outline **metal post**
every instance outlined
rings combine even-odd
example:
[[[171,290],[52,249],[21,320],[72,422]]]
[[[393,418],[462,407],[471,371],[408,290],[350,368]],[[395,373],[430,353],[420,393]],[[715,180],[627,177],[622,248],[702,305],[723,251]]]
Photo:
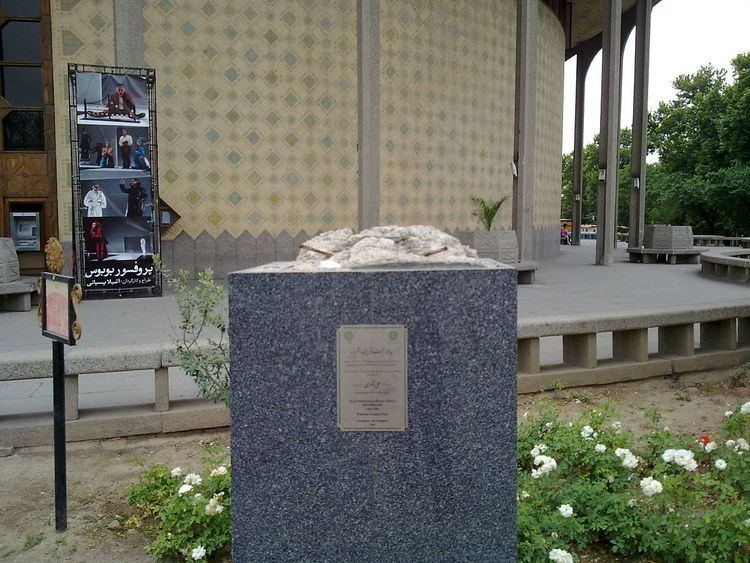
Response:
[[[63,342],[52,341],[53,361],[53,409],[54,431],[54,466],[55,488],[55,527],[58,532],[66,531],[67,527],[67,500],[66,477],[66,444],[65,421],[65,383],[64,346]]]
[[[614,257],[614,234],[613,223],[616,223],[616,198],[618,167],[619,124],[618,120],[619,96],[621,19],[622,0],[604,0],[602,46],[602,75],[599,162],[599,176],[597,196],[597,222],[596,265],[612,265]]]
[[[636,16],[636,39],[634,89],[633,130],[631,169],[632,181],[630,191],[629,226],[629,247],[640,249],[643,245],[643,235],[645,219],[646,165],[648,114],[648,89],[650,46],[651,13],[653,4],[652,0],[638,0]]]
[[[533,216],[533,196],[536,113],[536,72],[538,21],[538,2],[534,0],[518,0],[517,7],[516,77],[515,98],[514,158],[518,172],[513,180],[513,226],[517,236],[520,261],[532,259],[534,245]]]
[[[572,219],[573,223],[571,237],[571,245],[580,245],[580,238],[582,218],[582,198],[583,178],[582,169],[583,161],[584,139],[585,84],[588,71],[598,49],[592,49],[584,52],[579,52],[576,61],[576,80],[575,103],[574,136],[572,193],[573,214]]]

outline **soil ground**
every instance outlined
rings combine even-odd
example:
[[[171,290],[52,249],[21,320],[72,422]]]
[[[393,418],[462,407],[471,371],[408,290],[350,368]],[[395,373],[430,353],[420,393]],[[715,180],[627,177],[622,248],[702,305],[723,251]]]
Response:
[[[198,471],[202,454],[201,442],[210,442],[228,448],[229,438],[227,429],[211,431],[73,443],[68,444],[68,531],[56,534],[54,527],[53,457],[51,447],[20,448],[12,455],[0,459],[0,560],[27,562],[52,561],[104,561],[133,562],[154,560],[142,549],[148,542],[149,524],[139,520],[123,498],[125,486],[136,481],[144,466],[161,463]],[[643,416],[646,411],[658,411],[662,417],[659,424],[669,426],[674,432],[693,435],[713,432],[720,426],[724,411],[750,399],[750,383],[746,369],[732,369],[688,375],[675,379],[670,377],[601,386],[584,387],[520,396],[518,400],[518,421],[541,400],[552,400],[559,406],[564,418],[574,418],[579,412],[606,401],[612,401],[623,425],[641,433],[651,430],[651,423]],[[600,560],[596,555],[590,555],[587,560]]]

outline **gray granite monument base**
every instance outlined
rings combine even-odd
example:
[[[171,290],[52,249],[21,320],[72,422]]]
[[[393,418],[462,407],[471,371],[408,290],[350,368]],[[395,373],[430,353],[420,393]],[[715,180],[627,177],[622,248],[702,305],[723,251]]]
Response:
[[[472,268],[291,272],[278,263],[229,275],[233,497],[233,561],[516,561],[516,270],[492,262],[490,267]],[[406,325],[408,333],[408,431],[337,431],[337,327],[357,325]]]

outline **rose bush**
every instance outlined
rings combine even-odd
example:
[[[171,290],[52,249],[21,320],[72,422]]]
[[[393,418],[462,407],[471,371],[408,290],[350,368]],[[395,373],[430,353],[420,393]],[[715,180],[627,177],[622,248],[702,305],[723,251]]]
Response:
[[[656,428],[659,416],[649,415],[655,426],[651,433],[638,439],[617,420],[609,407],[596,407],[572,422],[561,421],[555,408],[544,404],[537,414],[527,417],[518,429],[518,499],[519,561],[576,561],[576,555],[594,547],[637,560],[738,562],[750,560],[750,404],[746,403],[726,414],[720,429],[715,434],[698,437],[679,437],[666,428]],[[540,471],[546,460],[554,460],[554,470]]]
[[[525,418],[518,430],[518,553],[520,562],[553,561],[571,563],[590,548],[604,549],[632,560],[742,562],[750,559],[750,401],[727,413],[719,430],[696,438],[675,435],[667,428],[657,428],[658,415],[648,413],[654,425],[653,432],[638,439],[615,418],[609,406],[593,408],[574,421],[561,421],[555,408],[544,404],[538,413]],[[143,473],[140,482],[128,488],[127,499],[146,517],[157,522],[157,532],[147,550],[159,558],[181,558],[186,561],[203,561],[231,544],[231,469],[225,453],[209,447],[202,475],[176,467],[156,466]]]
[[[138,510],[143,518],[156,520],[157,534],[146,550],[158,558],[180,558],[186,561],[206,561],[208,557],[229,545],[231,541],[231,467],[227,461],[226,453],[209,445],[206,449],[207,455],[204,461],[204,477],[196,473],[184,474],[183,468],[177,467],[171,469],[163,465],[154,466],[143,473],[139,482],[127,488],[126,495],[128,502]]]

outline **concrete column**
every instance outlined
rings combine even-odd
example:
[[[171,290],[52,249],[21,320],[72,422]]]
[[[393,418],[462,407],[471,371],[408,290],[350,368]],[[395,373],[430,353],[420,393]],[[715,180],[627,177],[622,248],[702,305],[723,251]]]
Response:
[[[738,344],[741,346],[750,346],[750,317],[738,318]]]
[[[146,0],[129,0],[125,1],[113,2],[115,57],[115,65],[126,67],[145,67],[144,25],[143,12]]]
[[[737,322],[735,318],[716,321],[700,323],[700,341],[701,349],[735,350],[737,347]]]
[[[158,412],[164,412],[169,410],[169,375],[168,368],[164,367],[154,369],[154,383],[155,395],[154,410]]]
[[[518,340],[518,371],[526,373],[540,373],[540,339],[536,337],[534,338],[526,338]]]
[[[380,80],[379,69],[380,55],[379,0],[358,0],[357,6],[358,82],[358,225],[360,230],[380,225]]]
[[[571,241],[572,245],[580,245],[580,237],[582,218],[582,199],[583,177],[582,173],[584,142],[585,83],[587,74],[597,50],[593,49],[585,52],[581,52],[577,55],[576,66],[575,113],[574,124],[574,140],[572,190],[573,208]]]
[[[77,420],[79,416],[78,374],[70,374],[64,376],[65,402],[65,420]]]
[[[641,248],[643,244],[643,236],[645,217],[646,169],[648,106],[648,91],[650,48],[650,32],[651,24],[652,0],[638,0],[636,16],[636,37],[635,60],[634,91],[633,121],[632,130],[633,134],[632,145],[630,202],[629,213],[629,237],[628,246],[632,248]]]
[[[647,362],[649,358],[648,349],[648,329],[640,329],[617,331],[613,331],[613,359],[620,361],[624,361]]]
[[[694,329],[693,324],[662,326],[658,328],[658,351],[660,355],[693,356],[695,352],[694,341]]]
[[[517,7],[516,77],[515,94],[514,160],[518,171],[513,182],[513,228],[516,232],[518,240],[519,256],[520,261],[532,259],[534,239],[533,222],[533,207],[536,107],[536,83],[538,16],[538,0],[518,0]]]
[[[592,369],[597,367],[597,352],[596,333],[587,333],[589,334],[569,335],[563,335],[563,362],[567,365]]]
[[[616,159],[618,174],[618,179],[615,191],[615,210],[614,214],[615,220],[613,224],[613,248],[617,250],[618,236],[619,210],[619,200],[620,196],[619,189],[619,168],[621,152],[620,140],[620,136],[622,109],[622,92],[623,74],[624,70],[622,64],[620,64],[618,86],[618,93],[617,122],[618,126],[617,131],[617,159]],[[627,41],[632,30],[632,26],[630,26],[624,22],[621,22],[620,57],[621,62],[623,59]]]
[[[599,158],[599,179],[597,197],[597,222],[596,265],[609,265],[613,264],[614,244],[614,224],[616,224],[616,204],[618,168],[619,129],[620,53],[622,0],[604,0],[602,53],[602,75]]]

